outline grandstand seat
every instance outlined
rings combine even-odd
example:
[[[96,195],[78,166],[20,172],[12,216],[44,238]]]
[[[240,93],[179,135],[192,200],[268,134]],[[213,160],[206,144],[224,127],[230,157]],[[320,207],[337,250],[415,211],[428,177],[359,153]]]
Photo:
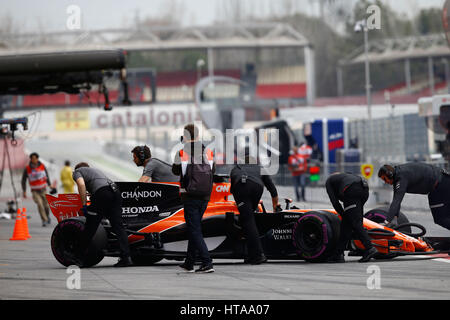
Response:
[[[299,65],[297,66],[273,67],[267,67],[259,69],[257,77],[255,94],[258,98],[265,99],[288,98],[302,98],[306,97],[306,71],[304,66]]]
[[[157,88],[156,93],[156,100],[162,102],[185,101],[194,101],[194,96],[195,84],[199,81],[197,71],[171,71],[169,72],[158,72],[156,78],[156,84]],[[235,85],[217,83],[214,89],[208,88],[204,89],[204,94],[206,98],[233,98],[239,96],[239,86]],[[234,70],[215,70],[213,75],[227,76],[236,79],[241,79],[241,71],[232,69]],[[201,77],[205,77],[208,75],[207,71],[201,71]]]

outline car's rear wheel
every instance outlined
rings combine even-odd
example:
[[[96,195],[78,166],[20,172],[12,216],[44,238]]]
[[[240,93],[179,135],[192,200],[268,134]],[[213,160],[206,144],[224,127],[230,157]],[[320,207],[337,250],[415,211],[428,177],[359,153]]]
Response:
[[[304,214],[294,225],[292,235],[293,244],[301,258],[311,262],[322,262],[327,260],[334,252],[339,236],[340,219],[335,215],[331,213],[312,211]]]
[[[75,218],[65,219],[56,225],[51,237],[51,246],[53,254],[58,262],[59,262],[66,267],[77,263],[73,260],[74,255],[79,244],[82,233],[85,227],[85,217],[77,217]],[[83,267],[90,267],[99,263],[104,257],[103,249],[105,249],[107,244],[107,235],[103,226],[99,225],[98,229],[91,242],[87,251],[87,255],[83,259]]]

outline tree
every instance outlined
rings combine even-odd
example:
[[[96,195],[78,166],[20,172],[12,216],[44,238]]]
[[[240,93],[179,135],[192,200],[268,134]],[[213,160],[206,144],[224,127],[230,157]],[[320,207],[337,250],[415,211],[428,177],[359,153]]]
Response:
[[[135,23],[141,27],[164,26],[179,26],[183,20],[185,16],[186,9],[184,3],[180,0],[165,0],[159,11],[157,17],[146,17],[141,21],[139,18],[138,13],[136,13]]]
[[[442,20],[441,15],[442,17],[442,9],[438,8],[430,8],[428,9],[424,9],[420,11],[418,15],[414,18],[414,22],[417,26],[418,32],[421,34],[426,34],[439,33],[443,32]]]

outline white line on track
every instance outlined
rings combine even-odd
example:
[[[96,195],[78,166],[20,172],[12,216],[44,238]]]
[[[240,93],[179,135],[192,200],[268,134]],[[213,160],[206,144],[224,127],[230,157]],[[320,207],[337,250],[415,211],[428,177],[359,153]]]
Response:
[[[433,261],[437,261],[441,262],[450,263],[450,259],[440,258],[435,258],[437,259],[432,259]]]
[[[429,259],[429,260],[441,262],[450,263],[450,259],[442,258],[430,258],[430,256],[424,255],[418,255],[413,257],[420,258]]]

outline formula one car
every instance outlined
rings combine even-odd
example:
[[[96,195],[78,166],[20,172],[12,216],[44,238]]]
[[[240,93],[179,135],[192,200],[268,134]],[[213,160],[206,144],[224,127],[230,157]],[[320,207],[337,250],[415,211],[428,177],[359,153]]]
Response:
[[[123,199],[122,216],[128,234],[132,261],[138,265],[151,265],[163,259],[181,260],[185,257],[187,246],[187,235],[183,209],[179,194],[179,186],[175,183],[153,183],[117,182]],[[286,208],[278,212],[271,212],[266,210],[262,202],[259,206],[255,218],[264,250],[268,259],[296,259],[317,262],[326,261],[334,251],[339,236],[340,216],[333,210],[301,210],[294,207],[290,208],[290,200],[286,198]],[[230,184],[225,176],[215,176],[212,195],[202,221],[204,237],[212,258],[246,259],[247,255],[246,240],[239,223],[239,212],[234,202],[230,197]],[[422,233],[416,235],[384,227],[376,222],[385,212],[381,208],[367,213],[364,223],[378,251],[378,258],[392,258],[399,255],[441,253],[450,249],[450,240],[446,238],[423,238],[424,228],[417,224],[401,223],[397,229],[415,227],[422,228]],[[51,235],[51,247],[56,260],[65,266],[73,265],[73,252],[79,242],[80,235],[84,228],[85,220],[81,212],[81,201],[78,194],[61,194],[56,197],[48,194],[47,198],[52,212],[59,222]],[[111,228],[108,220],[104,219],[98,229],[90,245],[85,261],[85,267],[97,265],[105,256],[118,256],[119,252],[117,239]],[[359,255],[364,248],[359,240],[353,240],[349,245],[350,254]]]

